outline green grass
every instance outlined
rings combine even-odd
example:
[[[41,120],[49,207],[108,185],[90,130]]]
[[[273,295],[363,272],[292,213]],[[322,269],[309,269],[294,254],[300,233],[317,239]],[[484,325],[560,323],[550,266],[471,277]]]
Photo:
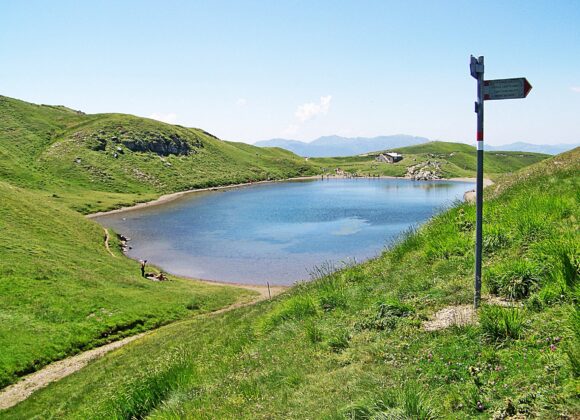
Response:
[[[484,218],[488,246],[484,255],[484,273],[493,273],[502,285],[534,277],[525,293],[511,295],[519,309],[485,307],[480,313],[480,324],[426,333],[421,323],[443,307],[472,302],[474,206],[462,203],[406,235],[393,248],[374,260],[333,273],[322,266],[314,282],[299,285],[277,299],[210,318],[197,318],[169,325],[39,392],[21,404],[0,414],[2,418],[36,417],[41,418],[330,418],[503,418],[516,415],[543,418],[574,418],[580,415],[578,367],[579,332],[578,297],[580,195],[580,152],[579,148],[514,174],[486,190]],[[487,276],[484,280],[484,291],[505,294]],[[513,261],[526,261],[520,268]]]
[[[83,213],[89,213],[150,200],[162,194],[183,190],[316,174],[320,170],[303,159],[285,150],[274,148],[260,148],[241,143],[223,141],[202,130],[172,125],[124,114],[106,114],[82,115],[66,108],[38,105],[0,96],[0,179],[21,187],[45,192],[47,196]],[[178,145],[189,154],[154,153],[147,150],[156,145]],[[131,151],[132,144],[138,144],[145,151]]]
[[[516,308],[506,308],[490,305],[488,306],[483,306],[480,312],[480,326],[483,334],[489,341],[500,341],[508,339],[518,339],[522,336],[524,328],[524,313],[520,310]]]
[[[170,125],[144,118],[119,114],[86,115],[61,106],[38,105],[0,96],[0,226],[2,233],[0,246],[0,387],[16,381],[19,377],[54,361],[97,345],[249,298],[252,293],[239,289],[210,286],[176,278],[164,283],[155,283],[139,278],[138,264],[122,256],[115,238],[111,242],[116,258],[107,253],[104,246],[103,229],[80,215],[151,200],[165,193],[190,189],[314,174],[318,170],[298,156],[280,149],[262,149],[244,144],[223,141],[202,130]]]
[[[476,172],[476,150],[474,146],[458,143],[435,141],[419,145],[400,148],[392,150],[403,154],[403,160],[393,164],[378,163],[374,160],[378,153],[371,153],[359,156],[335,158],[315,158],[308,160],[332,173],[336,167],[350,173],[367,176],[404,176],[408,167],[429,161],[436,161],[441,163],[441,177],[445,178],[462,177],[474,177]],[[524,167],[541,161],[549,157],[549,155],[519,152],[485,152],[484,163],[485,176],[492,179],[496,179],[503,174],[514,172]]]
[[[49,362],[103,343],[165,324],[174,320],[220,308],[241,299],[248,299],[250,294],[239,289],[210,286],[176,278],[168,282],[153,282],[141,279],[138,263],[126,258],[121,254],[118,241],[113,237],[111,244],[115,258],[105,250],[103,229],[95,223],[61,205],[48,202],[37,194],[0,182],[0,227],[3,237],[0,245],[0,386],[13,382],[18,376],[33,371]]]

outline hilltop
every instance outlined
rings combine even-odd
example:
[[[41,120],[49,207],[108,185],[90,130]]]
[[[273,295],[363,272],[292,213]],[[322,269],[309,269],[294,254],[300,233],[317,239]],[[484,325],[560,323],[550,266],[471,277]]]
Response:
[[[314,174],[317,170],[301,158],[285,150],[273,148],[260,148],[241,143],[223,141],[200,129],[182,127],[124,114],[100,114],[88,115],[59,106],[37,105],[18,100],[0,96],[0,179],[28,189],[47,191],[52,199],[57,199],[84,213],[113,208],[141,201],[148,201],[164,193],[207,187]]]
[[[436,141],[416,145],[368,153],[357,156],[333,158],[314,158],[309,161],[331,172],[336,167],[351,174],[374,175],[401,176],[409,175],[409,168],[426,169],[436,173],[438,178],[473,177],[476,171],[477,159],[476,148],[467,144]],[[485,152],[484,163],[485,176],[493,179],[503,174],[516,171],[524,167],[541,161],[549,157],[549,155],[535,153],[517,152]],[[400,153],[404,156],[401,161],[391,164],[377,162],[377,156],[388,151]]]
[[[580,205],[578,201],[580,148],[521,170],[495,184],[486,194],[484,213],[484,303],[478,314],[470,312],[473,276],[474,205],[462,202],[406,236],[377,259],[335,272],[321,266],[315,281],[298,286],[274,300],[211,318],[193,320],[168,326],[46,388],[15,408],[3,413],[3,418],[37,417],[160,418],[216,416],[222,418],[435,418],[508,417],[575,418],[580,412],[577,396],[580,360],[580,324],[578,298]]]
[[[475,176],[475,148],[464,144],[440,142],[430,142],[398,149],[390,149],[406,154],[402,161],[392,165],[377,164],[375,159],[379,152],[347,157],[305,159],[281,148],[256,147],[248,144],[223,141],[201,129],[183,127],[125,114],[99,114],[89,115],[61,106],[36,105],[0,95],[0,179],[18,186],[43,193],[47,199],[58,201],[82,213],[91,213],[152,200],[163,194],[193,189],[317,174],[339,168],[351,174],[405,176],[409,167],[430,165],[437,161],[436,171],[441,178]],[[485,167],[487,176],[510,172],[548,157],[539,153],[487,152]],[[379,143],[386,139],[391,144],[408,144],[428,140],[407,136],[376,138]],[[337,137],[319,138],[321,144],[333,144]],[[336,141],[352,144],[357,142],[340,138]]]
[[[389,150],[431,142],[436,143],[441,143],[427,138],[407,135],[376,136],[371,138],[365,137],[343,137],[334,135],[320,137],[310,142],[278,138],[255,142],[254,146],[265,147],[278,147],[291,151],[299,156],[310,157],[342,157],[372,153],[383,150]],[[504,151],[534,153],[549,155],[554,155],[574,149],[579,144],[534,144],[522,142],[514,143],[496,146],[487,143],[485,147],[487,151]]]

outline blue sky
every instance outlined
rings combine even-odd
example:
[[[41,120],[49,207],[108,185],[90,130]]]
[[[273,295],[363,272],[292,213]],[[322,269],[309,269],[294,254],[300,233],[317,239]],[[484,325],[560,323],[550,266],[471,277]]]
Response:
[[[403,133],[451,141],[474,142],[476,118],[473,109],[476,84],[469,74],[469,54],[485,55],[487,79],[527,76],[534,88],[526,100],[486,101],[486,141],[494,145],[526,140],[533,143],[580,142],[580,1],[509,1],[487,2],[461,1],[174,1],[40,1],[0,0],[0,94],[38,103],[61,104],[88,112],[124,112],[202,128],[225,139],[250,142],[276,137],[310,140],[322,135],[369,136]]]

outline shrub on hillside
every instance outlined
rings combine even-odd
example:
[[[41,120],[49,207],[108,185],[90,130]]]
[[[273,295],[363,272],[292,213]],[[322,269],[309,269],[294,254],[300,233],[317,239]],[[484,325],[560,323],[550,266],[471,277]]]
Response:
[[[463,256],[472,249],[472,234],[464,229],[464,225],[458,222],[457,217],[462,220],[463,208],[458,208],[441,214],[434,218],[429,226],[429,239],[425,242],[424,251],[428,260],[433,261],[439,259],[448,259],[454,256]]]
[[[423,393],[417,385],[407,385],[401,393],[400,395],[401,407],[408,418],[424,420],[436,419],[435,413],[429,406]]]
[[[472,214],[466,214],[465,209],[463,208],[458,208],[457,214],[455,218],[455,222],[459,231],[464,232],[471,232],[474,227],[474,218]]]
[[[398,420],[416,419],[419,420],[430,420],[438,417],[435,412],[430,406],[424,393],[417,384],[412,383],[405,386],[397,392],[388,391],[371,403],[367,401],[348,406],[343,412],[344,418],[351,419]]]
[[[569,359],[572,372],[573,376],[580,379],[580,310],[577,306],[572,312],[569,320],[570,328],[574,334],[571,340],[571,342],[566,350]]]
[[[332,275],[324,279],[319,280],[318,285],[318,299],[321,309],[327,312],[339,308],[345,308],[347,305],[347,300],[343,276]]]
[[[399,239],[390,246],[389,253],[391,261],[398,262],[413,251],[417,250],[422,243],[422,236],[417,227],[410,227],[399,236]]]
[[[313,344],[321,342],[323,339],[323,335],[321,330],[315,322],[310,321],[305,324],[305,332],[308,339]]]
[[[341,329],[337,331],[329,338],[328,343],[329,348],[334,352],[338,353],[342,351],[347,348],[348,348],[351,337],[350,331]]]

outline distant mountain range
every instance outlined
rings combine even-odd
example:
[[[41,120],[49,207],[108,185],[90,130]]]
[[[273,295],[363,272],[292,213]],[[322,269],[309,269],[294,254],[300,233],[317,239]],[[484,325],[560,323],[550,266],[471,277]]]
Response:
[[[542,153],[546,154],[555,155],[575,148],[580,146],[580,143],[570,144],[557,144],[553,145],[541,144],[541,145],[522,142],[518,142],[499,146],[486,145],[485,148],[486,150],[495,151],[516,151],[529,152]]]
[[[428,138],[405,135],[380,136],[371,138],[363,137],[350,138],[333,135],[334,136],[324,136],[310,142],[278,138],[256,142],[255,145],[261,147],[279,147],[290,151],[298,155],[306,157],[332,157],[349,156],[390,149],[415,145],[430,142]],[[486,144],[485,149],[489,151],[516,151],[541,153],[555,155],[578,147],[580,143],[570,144],[540,145],[522,142],[517,142],[505,145],[495,146]]]
[[[261,147],[278,147],[283,148],[301,156],[308,157],[330,157],[349,156],[395,148],[415,145],[431,141],[426,138],[407,135],[397,135],[373,137],[373,138],[360,137],[350,138],[332,135],[334,136],[324,136],[308,143],[296,140],[280,139],[281,138],[261,141],[256,142],[255,145]]]

